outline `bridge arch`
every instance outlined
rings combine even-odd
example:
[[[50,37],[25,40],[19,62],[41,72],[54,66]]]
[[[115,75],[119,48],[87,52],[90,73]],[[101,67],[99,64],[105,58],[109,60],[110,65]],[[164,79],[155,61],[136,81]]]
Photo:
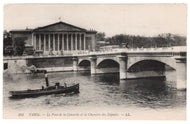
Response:
[[[105,68],[118,67],[119,69],[119,64],[116,60],[110,59],[105,59],[103,60],[98,63],[97,64],[97,68]]]
[[[78,66],[90,66],[90,60],[85,59],[80,61],[79,60]]]
[[[99,64],[106,61],[107,62],[111,61],[109,62],[115,62],[119,64],[119,60],[115,57],[111,57],[113,58],[98,58],[97,60],[97,64],[96,62],[97,68]]]
[[[164,73],[168,70],[166,69],[172,69],[176,70],[175,66],[174,65],[173,67],[174,63],[172,63],[172,59],[171,58],[171,62],[167,62],[166,60],[166,62],[163,60],[145,59],[142,59],[140,60],[132,62],[134,63],[129,64],[129,65],[126,70],[127,70],[127,78],[139,78],[156,77],[166,77],[167,79],[167,73]]]
[[[85,61],[89,61],[90,63],[90,59],[88,58],[79,58],[78,61],[78,66],[81,62]]]
[[[141,58],[129,59],[127,65],[127,70],[130,70],[128,69],[135,65],[140,63],[141,62],[148,62],[143,64],[148,64],[149,62],[153,62],[154,65],[154,63],[158,63],[162,64],[167,65],[172,68],[175,69],[176,69],[176,63],[174,58],[166,57],[164,58]]]
[[[78,70],[81,71],[89,71],[90,69],[91,64],[90,60],[84,59],[78,62]]]
[[[119,71],[120,64],[116,61],[112,59],[105,59],[103,60],[97,64],[96,73],[118,73]]]
[[[140,61],[139,61],[135,63],[129,67],[128,67],[127,71],[129,72],[133,72],[148,71],[163,71],[161,72],[165,71],[165,65],[167,65],[167,64],[160,61],[154,60],[142,60]],[[174,68],[168,65],[170,68],[174,69]]]

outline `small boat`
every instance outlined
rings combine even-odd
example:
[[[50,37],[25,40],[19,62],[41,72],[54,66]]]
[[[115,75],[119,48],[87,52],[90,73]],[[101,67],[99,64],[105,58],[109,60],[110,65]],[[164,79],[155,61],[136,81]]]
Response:
[[[74,94],[79,93],[79,84],[77,84],[67,87],[65,82],[64,85],[65,86],[60,86],[60,83],[58,82],[54,84],[56,85],[52,86],[49,86],[48,77],[47,79],[47,74],[45,73],[46,86],[45,89],[43,85],[41,89],[39,89],[31,90],[31,89],[19,91],[11,91],[9,92],[11,96],[11,98],[20,98],[31,97],[35,97],[45,95],[56,94],[60,94],[64,93],[66,94],[68,93],[71,94],[69,93]]]
[[[39,89],[31,90],[30,89],[21,91],[10,91],[9,93],[11,94],[11,98],[16,98],[31,97],[35,97],[43,95],[57,94],[66,93],[79,93],[79,84],[75,84],[75,85],[69,87],[59,86],[60,87],[55,86],[51,86],[43,89]]]

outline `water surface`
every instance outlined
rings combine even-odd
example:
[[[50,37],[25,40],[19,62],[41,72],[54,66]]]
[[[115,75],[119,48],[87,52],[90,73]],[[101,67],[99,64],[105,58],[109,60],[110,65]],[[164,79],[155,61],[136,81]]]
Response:
[[[70,95],[62,94],[41,96],[36,98],[10,99],[8,92],[11,90],[15,90],[36,89],[41,88],[41,86],[45,84],[44,74],[34,74],[36,75],[28,74],[4,74],[4,82],[3,95],[4,99],[3,104],[4,109],[9,109],[18,111],[29,110],[37,110],[41,109],[46,110],[59,110],[68,111],[74,109],[79,110],[85,108],[97,108],[102,109],[107,108],[111,111],[115,109],[119,110],[123,110],[127,109],[131,111],[152,110],[161,112],[166,110],[174,112],[178,110],[186,110],[186,91],[182,91],[176,90],[175,85],[176,85],[175,78],[175,72],[169,70],[166,74],[166,81],[162,78],[147,79],[125,80],[119,80],[119,74],[110,74],[90,75],[89,72],[80,72],[76,73],[70,72],[64,72],[48,73],[50,85],[54,85],[54,82],[67,82],[69,86],[75,83],[80,83],[80,94]]]

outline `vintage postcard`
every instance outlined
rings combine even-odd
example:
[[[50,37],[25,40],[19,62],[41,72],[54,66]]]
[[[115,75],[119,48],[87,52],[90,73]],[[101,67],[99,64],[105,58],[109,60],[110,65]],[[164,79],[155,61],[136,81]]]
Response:
[[[3,119],[52,119],[73,120],[77,119],[82,120],[153,120],[186,120],[186,112],[187,68],[186,59],[187,50],[186,46],[187,42],[187,4],[177,3],[158,4],[4,4],[3,33]]]

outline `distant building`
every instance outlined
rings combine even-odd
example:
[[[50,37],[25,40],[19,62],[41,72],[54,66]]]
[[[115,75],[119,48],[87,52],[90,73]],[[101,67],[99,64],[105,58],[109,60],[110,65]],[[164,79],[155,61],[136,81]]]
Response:
[[[108,43],[105,41],[97,41],[97,44],[102,45],[106,45]]]
[[[109,45],[109,42],[103,41],[96,41],[96,49],[99,50],[100,50],[107,45]]]
[[[100,50],[109,50],[119,48],[121,47],[118,45],[107,45],[105,46],[100,47]]]
[[[25,39],[25,43],[33,46],[36,51],[42,51],[44,55],[45,54],[49,54],[50,50],[51,51],[54,53],[59,52],[57,51],[69,52],[78,51],[95,50],[96,43],[95,41],[95,37],[96,31],[92,30],[87,30],[70,24],[63,22],[56,22],[58,23],[51,24],[46,26],[40,27],[33,29],[15,30],[11,30],[10,32],[12,36],[13,40],[13,45],[17,38],[23,38]]]

